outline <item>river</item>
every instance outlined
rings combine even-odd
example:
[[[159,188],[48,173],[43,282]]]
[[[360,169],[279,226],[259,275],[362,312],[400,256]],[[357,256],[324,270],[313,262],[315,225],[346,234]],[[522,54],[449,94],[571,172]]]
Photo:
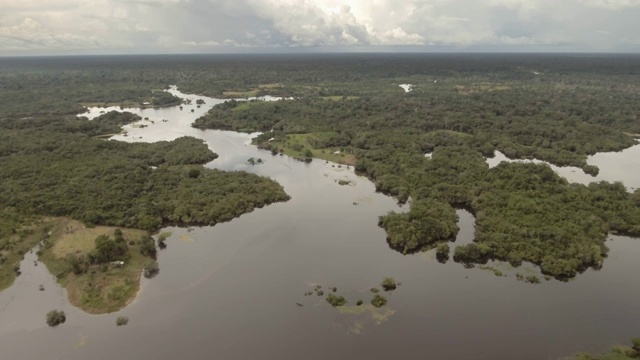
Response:
[[[570,282],[548,281],[536,286],[515,280],[514,272],[539,272],[529,265],[516,270],[503,268],[506,278],[478,268],[468,269],[451,261],[440,265],[433,252],[405,256],[388,248],[384,231],[377,226],[377,217],[391,210],[402,211],[393,199],[375,192],[374,184],[349,169],[316,159],[308,165],[285,156],[274,156],[249,144],[252,135],[190,128],[190,124],[220,100],[183,94],[174,88],[169,91],[193,102],[180,108],[129,110],[147,118],[147,127],[127,126],[128,135],[114,138],[127,141],[149,141],[168,140],[187,135],[203,139],[220,157],[205,166],[227,170],[243,170],[270,177],[280,183],[292,198],[289,202],[271,205],[214,227],[164,229],[173,233],[159,256],[160,274],[152,280],[143,279],[140,295],[123,311],[106,315],[89,315],[69,305],[65,294],[42,264],[34,267],[35,254],[28,254],[22,264],[23,273],[12,287],[0,293],[0,358],[5,359],[289,359],[392,359],[548,359],[571,355],[578,351],[600,351],[640,334],[640,288],[636,285],[640,268],[640,241],[611,235],[609,256],[600,271],[588,270]],[[326,295],[331,285],[353,305],[360,299],[368,303],[372,296],[369,290],[390,275],[403,284],[386,296],[390,302],[379,310],[370,306],[333,308],[319,296],[303,296],[317,284],[322,284]],[[456,243],[467,243],[473,240],[474,218],[467,211],[459,210],[461,230]],[[56,328],[47,327],[44,314],[53,309],[65,310],[68,322]],[[129,325],[117,327],[114,319],[122,315],[130,318]],[[253,166],[246,164],[249,157],[263,158],[264,164]],[[353,180],[351,185],[339,186],[338,179]],[[106,109],[93,109],[86,116],[93,117]],[[206,101],[199,109],[194,103],[198,98]]]

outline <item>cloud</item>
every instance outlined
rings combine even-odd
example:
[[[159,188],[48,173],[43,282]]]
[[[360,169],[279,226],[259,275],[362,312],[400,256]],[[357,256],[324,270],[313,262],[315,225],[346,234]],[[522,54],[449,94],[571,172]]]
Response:
[[[94,36],[82,36],[71,33],[51,33],[38,22],[30,18],[25,18],[20,24],[11,26],[0,27],[0,47],[8,49],[15,49],[19,50],[36,48],[45,49],[74,49],[100,46],[100,41]],[[96,29],[101,27],[100,23],[96,23]]]
[[[587,0],[586,2],[587,6],[595,7],[603,9],[612,10],[618,10],[626,8],[640,7],[640,0]]]
[[[0,55],[19,53],[73,52],[79,49],[98,49],[102,52],[165,52],[169,49],[176,52],[190,52],[257,48],[261,49],[294,48],[303,51],[308,48],[327,48],[348,50],[367,49],[374,51],[379,46],[414,46],[416,50],[428,50],[433,46],[446,49],[545,51],[639,51],[640,35],[640,0],[328,0],[17,0],[2,0],[3,11],[0,15]]]

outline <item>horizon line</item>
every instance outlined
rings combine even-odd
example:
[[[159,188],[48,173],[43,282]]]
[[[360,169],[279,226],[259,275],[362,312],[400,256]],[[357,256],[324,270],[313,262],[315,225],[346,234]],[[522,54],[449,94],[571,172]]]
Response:
[[[400,51],[396,52],[386,51],[329,51],[317,52],[301,51],[299,52],[231,52],[191,53],[187,52],[183,53],[120,53],[106,54],[102,53],[82,54],[66,53],[68,54],[26,54],[4,55],[0,54],[0,59],[21,58],[52,58],[75,57],[111,57],[144,56],[261,56],[304,55],[316,56],[329,55],[606,55],[633,55],[640,56],[640,52],[598,52],[576,51]]]

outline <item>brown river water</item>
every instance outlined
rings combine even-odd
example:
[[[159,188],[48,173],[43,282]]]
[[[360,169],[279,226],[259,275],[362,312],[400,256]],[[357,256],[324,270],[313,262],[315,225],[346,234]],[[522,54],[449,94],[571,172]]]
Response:
[[[89,315],[69,305],[64,292],[33,253],[27,255],[21,266],[23,273],[12,287],[0,293],[0,359],[154,359],[554,359],[582,351],[602,351],[614,343],[627,343],[631,337],[640,336],[640,261],[640,240],[611,235],[609,256],[600,271],[588,270],[570,282],[546,281],[537,286],[515,280],[515,272],[540,274],[536,268],[526,264],[515,270],[502,263],[492,264],[508,276],[500,277],[479,268],[468,269],[451,261],[441,265],[431,252],[405,256],[388,248],[384,231],[377,226],[377,217],[392,210],[405,211],[391,198],[375,192],[374,184],[349,169],[316,159],[309,165],[284,156],[274,156],[249,144],[251,135],[220,131],[201,131],[190,127],[191,122],[221,100],[183,94],[174,89],[170,91],[193,100],[193,105],[163,109],[129,110],[149,118],[148,127],[127,126],[128,136],[115,139],[129,141],[159,141],[187,135],[204,139],[220,157],[206,166],[227,170],[245,170],[277,180],[293,198],[288,202],[271,205],[214,227],[164,229],[173,233],[159,256],[160,274],[152,280],[143,279],[137,300],[119,312],[106,315]],[[620,154],[597,154],[588,161],[600,166],[599,155],[608,167],[615,163],[620,174],[609,174],[601,165],[601,171],[630,187],[638,187],[637,166],[640,152],[638,145]],[[368,304],[373,294],[368,290],[390,275],[403,284],[395,291],[385,295],[389,301],[386,307],[354,306],[360,298]],[[323,285],[326,296],[331,285],[350,302],[343,308],[333,308],[321,297],[303,295],[317,284]],[[459,209],[461,229],[456,244],[473,241],[474,219],[470,213]],[[47,327],[44,314],[53,309],[65,310],[68,322],[56,328]],[[116,327],[115,319],[122,315],[130,318],[128,326]],[[253,166],[246,164],[249,157],[262,158],[265,164]],[[92,109],[84,116],[93,117],[106,109]],[[337,185],[340,178],[354,181],[350,186]],[[206,104],[197,109],[195,99],[204,99]]]

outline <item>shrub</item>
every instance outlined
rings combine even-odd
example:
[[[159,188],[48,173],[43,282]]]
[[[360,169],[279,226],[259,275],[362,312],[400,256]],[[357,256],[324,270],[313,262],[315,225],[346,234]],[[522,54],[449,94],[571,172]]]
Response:
[[[347,303],[346,299],[342,296],[337,296],[333,294],[329,294],[326,299],[327,302],[329,303],[334,307],[338,306],[342,306],[346,304]]]
[[[201,171],[199,169],[195,168],[191,168],[187,173],[187,175],[188,177],[193,179],[197,178],[201,175]]]
[[[437,260],[441,262],[445,262],[449,259],[449,255],[450,249],[448,244],[446,243],[441,243],[437,245],[436,250],[436,256]]]
[[[374,298],[371,300],[371,304],[377,308],[379,308],[387,304],[387,299],[384,297],[378,294],[375,294]]]
[[[392,291],[396,289],[397,285],[394,279],[392,278],[385,278],[382,283],[381,285],[384,290],[387,291]]]
[[[369,290],[373,293],[378,293],[379,291],[380,290],[374,287],[373,287]]]
[[[359,306],[363,305],[363,301],[362,300],[358,300],[357,302],[357,306]]]
[[[636,351],[631,348],[627,346],[619,345],[611,347],[610,352],[612,354],[620,355],[625,357],[621,359],[629,359],[638,357],[635,355],[637,355]],[[617,356],[616,359],[618,358]]]
[[[534,275],[531,275],[526,277],[526,282],[533,284],[539,284],[540,282],[539,278],[538,277]]]
[[[71,270],[74,274],[79,275],[87,271],[87,264],[85,264],[84,260],[84,256],[79,257],[74,254],[69,254],[66,256],[66,260]]]
[[[66,316],[64,312],[64,311],[53,310],[49,312],[48,312],[46,316],[46,322],[49,326],[54,327],[64,323],[66,320]]]
[[[161,249],[165,249],[166,247],[166,242],[165,244],[166,239],[172,235],[172,233],[170,232],[163,232],[158,235],[158,245]]]
[[[113,239],[106,235],[99,235],[95,240],[95,244],[94,259],[96,263],[101,264],[107,263],[112,261],[121,260],[125,255],[127,251],[127,246],[123,239],[122,241],[117,241]]]
[[[153,261],[144,267],[143,274],[146,278],[152,278],[156,276],[159,272],[159,267],[157,262]]]
[[[140,247],[140,253],[145,256],[149,256],[150,257],[155,258],[157,252],[155,242],[153,238],[149,237],[144,237],[142,240]]]
[[[123,316],[119,316],[116,320],[116,325],[118,326],[122,326],[127,325],[129,321],[128,317]]]
[[[632,347],[640,356],[640,338],[633,338],[632,341]]]
[[[464,246],[456,246],[454,253],[454,261],[458,262],[469,263],[486,263],[488,256],[491,252],[491,248],[485,244],[471,243]]]

